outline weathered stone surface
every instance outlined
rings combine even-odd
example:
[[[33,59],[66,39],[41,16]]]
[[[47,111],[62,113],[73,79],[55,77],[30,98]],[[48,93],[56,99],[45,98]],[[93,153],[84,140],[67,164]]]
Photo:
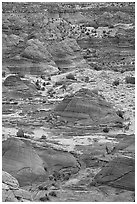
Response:
[[[21,85],[23,85],[23,83],[20,78],[19,76],[15,75],[11,75],[7,77],[4,82],[4,86],[16,86],[14,87]]]
[[[3,160],[2,158],[3,166],[3,170],[8,172],[16,178],[18,179],[20,186],[22,186],[40,181],[43,181],[47,179],[47,173],[55,170],[56,171],[67,168],[72,168],[72,174],[77,172],[79,170],[80,166],[75,157],[69,153],[55,150],[49,147],[47,148],[36,148],[35,146],[35,149],[29,144],[25,141],[20,140],[16,138],[9,138],[8,140],[4,141],[3,142]]]
[[[8,173],[4,171],[2,171],[2,182],[5,184],[9,185],[12,190],[12,188],[15,189],[19,187],[19,183],[18,183],[17,179],[16,179]]]
[[[101,171],[96,175],[94,179],[96,183],[100,184],[104,184],[109,185],[114,187],[119,188],[125,189],[133,191],[135,190],[135,160],[131,158],[125,157],[118,157],[108,163],[105,167],[103,167]]]
[[[70,153],[68,152],[55,150],[49,147],[44,149],[40,148],[37,148],[37,152],[40,157],[42,158],[43,162],[47,164],[47,170],[52,171],[50,170],[54,171],[54,170],[56,171],[67,168],[69,169],[70,168],[74,169],[74,173],[78,172],[78,171],[80,167],[79,163],[75,157]]]
[[[24,141],[24,142],[16,138],[9,138],[8,140],[4,141],[3,142],[2,149],[3,147],[3,156],[2,158],[3,170],[6,171],[12,175],[16,178],[17,178],[20,184],[21,185],[28,184],[26,183],[30,184],[30,182],[34,182],[36,180],[42,180],[45,178],[46,180],[46,172],[45,172],[42,159],[40,158],[32,147],[32,146],[28,144]]]
[[[2,202],[18,202],[18,201],[13,192],[11,192],[13,191],[9,189],[7,185],[3,184],[2,189]]]
[[[118,117],[118,116],[110,103],[107,102],[103,97],[99,95],[95,92],[91,90],[85,89],[81,89],[73,95],[69,96],[68,96],[58,105],[57,106],[54,111],[56,115],[59,115],[67,119],[68,118],[72,120],[74,120],[87,119],[91,121],[91,124],[105,124],[118,122],[122,121],[120,117]]]
[[[51,61],[52,57],[48,51],[47,50],[45,45],[44,47],[44,43],[41,42],[37,39],[31,39],[29,40],[28,40],[26,44],[26,48],[22,54],[21,53],[22,57],[23,57],[34,60],[39,61],[45,60],[47,61]]]
[[[32,200],[31,195],[31,193],[27,191],[20,188],[19,185],[18,181],[12,176],[8,173],[4,171],[2,173],[2,201],[5,202],[14,202],[23,201],[25,199],[29,201],[31,201]]]

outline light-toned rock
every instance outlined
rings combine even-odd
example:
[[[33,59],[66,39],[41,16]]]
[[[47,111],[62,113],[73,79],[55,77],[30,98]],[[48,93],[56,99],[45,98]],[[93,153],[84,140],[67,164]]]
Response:
[[[19,188],[19,184],[16,178],[15,178],[8,173],[4,171],[2,171],[2,180],[3,184],[6,184],[10,186],[10,188],[16,189]]]
[[[11,175],[8,173],[4,171],[2,173],[2,201],[5,202],[14,202],[23,201],[24,203],[24,199],[28,201],[31,201],[32,200],[31,193],[25,190],[20,188],[19,185],[19,183],[16,178],[15,178]]]

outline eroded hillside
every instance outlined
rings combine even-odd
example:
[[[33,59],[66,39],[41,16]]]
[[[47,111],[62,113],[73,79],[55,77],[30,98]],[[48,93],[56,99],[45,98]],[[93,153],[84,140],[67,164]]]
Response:
[[[5,2],[2,5],[2,123],[3,155],[2,159],[3,179],[3,201],[51,201],[60,202],[64,201],[95,202],[121,202],[134,201],[135,181],[135,127],[134,123],[135,119],[135,2],[111,3],[49,3],[39,2],[35,3]]]

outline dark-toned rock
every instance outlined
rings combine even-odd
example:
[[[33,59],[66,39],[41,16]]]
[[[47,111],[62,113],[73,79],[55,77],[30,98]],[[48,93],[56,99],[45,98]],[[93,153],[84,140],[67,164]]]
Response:
[[[111,104],[105,100],[103,96],[99,95],[98,93],[91,90],[85,89],[84,88],[80,90],[73,95],[69,96],[66,96],[62,102],[58,105],[56,107],[54,111],[55,114],[65,118],[67,120],[71,120],[73,121],[83,119],[90,120],[90,123],[91,125],[96,124],[106,124],[118,122],[123,120],[116,114],[116,113]]]
[[[17,137],[24,137],[25,135],[24,136],[24,131],[21,129],[19,129],[17,133]]]
[[[68,79],[75,80],[75,76],[74,75],[70,73],[71,74],[66,75],[67,80]]]
[[[107,127],[103,129],[103,132],[108,133],[109,131],[109,127],[108,129]]]
[[[104,184],[112,186],[118,188],[134,191],[135,189],[135,160],[131,158],[125,157],[117,157],[111,161],[104,167],[102,169],[95,177],[94,179],[95,183],[100,184]]]
[[[130,76],[132,77],[128,76],[125,78],[126,83],[135,84],[135,77]]]
[[[41,159],[31,145],[24,141],[20,140],[16,138],[10,138],[5,141],[3,141],[2,148],[3,155],[2,158],[2,166],[3,170],[8,172],[9,173],[17,179],[18,179],[20,186],[23,186],[29,184],[33,182],[39,181],[43,181],[45,177],[46,180],[46,172],[45,172],[42,159]],[[45,161],[45,165],[46,167],[46,163]]]

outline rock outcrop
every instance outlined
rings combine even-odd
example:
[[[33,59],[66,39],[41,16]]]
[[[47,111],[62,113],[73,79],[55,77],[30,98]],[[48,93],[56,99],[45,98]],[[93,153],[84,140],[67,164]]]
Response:
[[[62,102],[60,102],[59,106],[58,104],[54,111],[55,114],[64,118],[67,120],[75,121],[80,120],[88,120],[90,121],[90,125],[97,125],[106,124],[108,125],[112,123],[122,122],[121,118],[117,115],[111,104],[105,100],[103,96],[99,95],[96,91],[92,90],[85,89],[81,89],[73,95],[69,96],[66,96]]]
[[[24,140],[20,140],[16,138],[10,138],[5,141],[3,141],[2,150],[3,148],[2,167],[4,171],[6,171],[16,178],[19,182],[20,186],[29,185],[32,183],[40,182],[45,181],[48,179],[48,175],[51,173],[65,169],[71,169],[71,174],[76,173],[77,173],[80,167],[80,166],[76,158],[71,154],[70,153],[61,151],[55,150],[49,147],[45,148],[41,147],[33,147],[30,143],[30,142]]]
[[[4,88],[3,89],[3,93],[5,96],[8,92],[8,94],[18,98],[18,97],[20,98],[24,98],[36,95],[37,93],[38,95],[38,92],[35,85],[27,79],[21,79],[19,75],[15,74],[11,74],[9,75],[8,75],[5,79],[3,83],[3,87],[7,87],[6,88],[7,90],[5,93]]]
[[[27,142],[20,140],[16,138],[9,138],[8,140],[4,141],[2,147],[3,151],[2,162],[2,167],[4,171],[6,171],[15,177],[19,182],[22,187],[25,184],[29,184],[37,180],[40,181],[40,180],[43,181],[45,177],[46,180],[46,172],[45,172],[43,163],[42,159],[38,156],[36,152],[30,144],[27,144]]]
[[[2,201],[5,202],[24,202],[28,201],[28,202],[32,201],[31,193],[25,190],[20,188],[17,179],[16,179],[8,173],[4,171],[2,173]]]
[[[104,167],[102,169],[95,177],[94,180],[97,184],[104,184],[112,186],[118,188],[120,188],[133,191],[135,190],[135,160],[132,158],[121,157],[117,157],[111,161]]]

